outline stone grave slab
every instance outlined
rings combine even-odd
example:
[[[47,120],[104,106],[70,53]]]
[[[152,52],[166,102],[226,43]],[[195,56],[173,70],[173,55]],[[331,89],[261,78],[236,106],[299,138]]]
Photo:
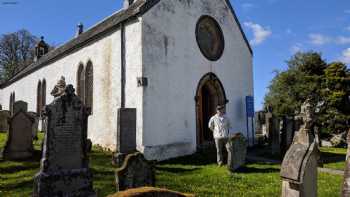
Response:
[[[155,184],[155,173],[154,166],[151,162],[146,160],[143,155],[143,154],[137,152],[132,154],[127,155],[122,166],[116,170],[116,179],[117,191],[122,191],[128,189],[141,187],[148,186],[154,186]]]
[[[227,166],[230,171],[233,172],[240,167],[244,165],[246,161],[247,147],[247,141],[243,134],[239,133],[237,134],[236,134],[231,138],[229,139],[228,144],[228,159]]]
[[[22,111],[27,112],[28,110],[28,103],[27,103],[23,101],[16,101],[14,104],[13,109],[13,113],[14,115],[20,111]]]
[[[8,134],[8,138],[3,152],[3,158],[11,160],[22,160],[32,158],[34,149],[33,149],[32,126],[33,128],[34,119],[24,111],[20,111],[11,118],[9,122],[10,126]]]
[[[8,132],[9,128],[9,121],[10,115],[10,111],[9,111],[4,110],[0,111],[0,132]]]

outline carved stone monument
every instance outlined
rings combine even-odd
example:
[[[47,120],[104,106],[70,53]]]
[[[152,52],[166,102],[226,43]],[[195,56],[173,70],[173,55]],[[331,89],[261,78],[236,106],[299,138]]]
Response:
[[[143,154],[137,152],[132,154],[127,155],[121,168],[117,169],[116,174],[116,179],[117,191],[122,191],[128,189],[141,187],[148,186],[154,186],[155,184],[155,174],[154,165],[150,162],[145,159],[143,155]]]
[[[298,132],[294,138],[293,143],[287,152],[285,156],[282,164],[280,173],[282,180],[282,197],[313,197],[317,196],[317,170],[319,154],[318,148],[318,144],[316,143],[314,130],[314,108],[309,98],[304,103],[301,108],[301,115],[303,120],[303,124]]]
[[[13,107],[16,108],[16,113],[11,117],[9,122],[10,126],[8,134],[8,138],[3,152],[3,156],[5,159],[16,160],[20,160],[32,158],[34,149],[33,148],[32,130],[33,126],[35,120],[26,112],[26,108],[21,106],[25,106],[23,102],[16,102]]]
[[[34,120],[32,128],[32,137],[33,139],[37,139],[38,128],[39,118],[35,112],[28,112],[28,113],[33,119]]]
[[[231,138],[229,139],[228,146],[229,146],[228,151],[229,149],[228,155],[228,159],[227,166],[230,171],[233,172],[240,167],[245,164],[246,160],[247,148],[247,141],[243,134],[239,133],[237,134],[236,134]]]
[[[0,112],[0,132],[7,132],[9,129],[9,124],[8,124],[10,116],[10,111],[3,110],[1,111]]]
[[[85,107],[79,98],[74,92],[75,91],[72,85],[68,85],[65,90],[65,94],[56,98],[53,102],[45,107],[44,114],[48,119],[48,129],[45,135],[43,151],[43,156],[41,162],[40,172],[35,176],[33,197],[59,196],[76,197],[84,197],[95,196],[95,192],[93,191],[92,174],[89,168],[89,161],[86,153],[87,129],[87,116]]]
[[[347,137],[347,143],[348,145],[346,159],[346,164],[345,168],[343,184],[342,189],[342,197],[350,197],[350,162],[349,158],[350,152],[350,129],[349,129]]]

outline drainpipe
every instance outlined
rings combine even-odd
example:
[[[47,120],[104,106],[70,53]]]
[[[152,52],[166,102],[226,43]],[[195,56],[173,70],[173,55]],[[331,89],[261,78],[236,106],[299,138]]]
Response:
[[[121,108],[125,108],[125,94],[126,70],[125,68],[126,66],[125,48],[125,25],[123,22],[121,25]]]

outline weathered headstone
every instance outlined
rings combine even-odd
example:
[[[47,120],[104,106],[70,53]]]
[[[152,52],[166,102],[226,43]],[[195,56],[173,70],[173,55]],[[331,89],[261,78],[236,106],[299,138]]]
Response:
[[[5,159],[16,160],[20,160],[32,158],[34,149],[33,148],[32,130],[33,126],[35,120],[25,111],[22,111],[26,108],[20,108],[20,110],[15,113],[13,117],[11,117],[9,122],[10,126],[8,134],[8,138],[3,152],[3,156]],[[18,103],[15,103],[15,107],[16,105]]]
[[[37,113],[33,112],[28,112],[28,113],[33,119],[34,120],[32,128],[32,138],[36,140],[37,138],[38,126],[39,120],[39,116],[38,118]]]
[[[132,108],[120,108],[118,111],[118,120],[117,141],[117,152],[114,154],[113,163],[119,167],[122,165],[126,155],[136,152],[136,109]]]
[[[317,196],[317,169],[319,156],[318,145],[315,139],[314,126],[314,108],[309,98],[302,106],[301,114],[303,118],[303,124],[299,131],[294,138],[293,143],[287,152],[285,156],[281,167],[282,189],[282,197],[313,197]]]
[[[2,105],[0,103],[0,112],[2,109]]]
[[[10,111],[3,110],[1,111],[0,112],[0,132],[7,132],[9,129],[9,119],[11,115],[10,116]]]
[[[141,187],[148,186],[154,186],[155,184],[155,174],[154,165],[150,162],[145,159],[143,155],[143,154],[137,152],[132,154],[127,155],[121,168],[117,169],[116,174],[116,179],[117,191],[122,191],[128,189]]]
[[[281,153],[280,140],[280,119],[276,117],[273,117],[272,119],[272,123],[271,128],[272,126],[271,132],[272,130],[271,137],[271,154],[275,155],[279,155]]]
[[[239,133],[237,134],[236,134],[231,138],[229,139],[228,146],[228,159],[227,166],[229,170],[233,172],[234,171],[245,164],[246,160],[247,148],[247,141],[243,134]]]
[[[22,111],[27,112],[28,110],[28,103],[27,103],[23,101],[17,101],[14,103],[13,110],[13,115],[14,115],[19,112]]]
[[[350,128],[347,135],[347,143],[348,145],[346,157],[346,164],[345,168],[344,177],[342,188],[342,197],[350,197],[350,162],[349,158],[350,152]]]
[[[57,98],[50,104],[46,106],[44,114],[48,119],[48,129],[45,136],[43,155],[41,162],[40,172],[35,176],[34,183],[34,192],[33,196],[37,197],[48,196],[73,196],[84,197],[95,196],[95,192],[93,191],[92,174],[89,168],[89,162],[86,152],[87,130],[87,115],[84,106],[79,97],[75,95],[73,85],[68,85],[65,90],[65,94]]]
[[[283,117],[282,135],[281,138],[281,148],[283,155],[284,155],[291,145],[293,141],[294,133],[294,118],[288,117]]]
[[[265,127],[269,145],[273,144],[272,143],[273,121],[273,116],[272,111],[268,111],[265,115]],[[272,110],[271,108],[268,110]]]

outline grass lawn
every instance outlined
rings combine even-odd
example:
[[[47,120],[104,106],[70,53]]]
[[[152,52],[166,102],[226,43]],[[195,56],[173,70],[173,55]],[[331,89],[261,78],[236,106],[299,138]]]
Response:
[[[279,175],[280,165],[264,163],[250,163],[236,173],[230,174],[225,167],[217,167],[215,163],[215,152],[201,152],[191,156],[174,159],[158,163],[156,170],[157,186],[188,193],[193,193],[197,196],[244,196],[265,196],[267,197],[280,196],[280,191],[281,183]],[[23,162],[0,161],[0,196],[22,197],[31,195],[33,183],[33,176],[39,171],[39,164],[38,160]],[[111,152],[105,152],[95,146],[90,156],[90,166],[94,175],[94,188],[98,192],[98,196],[105,196],[115,192],[114,175],[114,168],[111,163]],[[328,197],[339,196],[342,180],[342,176],[320,173],[318,179],[318,192],[320,197]],[[0,134],[0,149],[3,148],[5,141],[5,134]],[[38,150],[41,148],[39,140],[34,147]]]

